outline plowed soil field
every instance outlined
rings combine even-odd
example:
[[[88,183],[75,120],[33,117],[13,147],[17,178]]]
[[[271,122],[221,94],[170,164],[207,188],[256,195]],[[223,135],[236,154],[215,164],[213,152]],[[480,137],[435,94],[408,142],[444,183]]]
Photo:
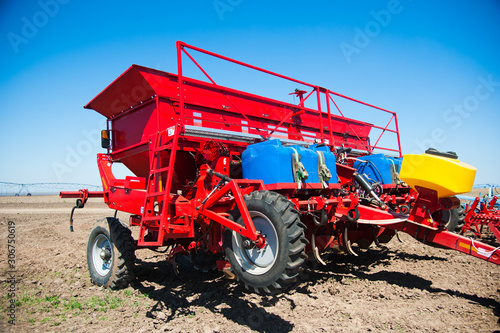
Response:
[[[239,284],[217,272],[182,272],[177,276],[166,260],[167,255],[145,250],[137,251],[137,279],[130,287],[117,291],[105,290],[92,284],[87,270],[86,249],[89,233],[95,221],[114,214],[100,199],[91,199],[85,208],[75,211],[75,232],[69,232],[69,213],[75,201],[52,196],[0,197],[0,332],[58,332],[62,331],[93,332],[388,332],[500,332],[500,266],[453,251],[428,247],[403,234],[400,243],[395,237],[384,249],[371,248],[354,257],[345,255],[332,255],[327,258],[327,264],[308,274],[310,279],[286,294],[270,297],[248,293]],[[119,213],[118,218],[128,222],[128,215]],[[15,240],[14,247],[8,247],[10,238]],[[9,323],[11,313],[15,316],[14,324]],[[15,262],[8,262],[8,254]]]

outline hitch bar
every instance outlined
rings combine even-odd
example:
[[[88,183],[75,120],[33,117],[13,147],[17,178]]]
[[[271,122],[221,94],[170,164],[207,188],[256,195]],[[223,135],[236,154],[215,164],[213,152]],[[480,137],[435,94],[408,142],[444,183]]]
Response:
[[[73,222],[73,216],[75,209],[80,208],[78,209],[84,208],[85,203],[87,202],[88,198],[97,198],[104,197],[104,193],[99,191],[88,191],[88,189],[82,189],[78,191],[59,192],[60,198],[77,198],[75,206],[72,208],[70,216],[70,231],[74,233]]]

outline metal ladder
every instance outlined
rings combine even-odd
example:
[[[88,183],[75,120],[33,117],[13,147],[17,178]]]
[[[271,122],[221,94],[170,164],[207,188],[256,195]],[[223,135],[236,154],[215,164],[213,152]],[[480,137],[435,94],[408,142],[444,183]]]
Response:
[[[170,217],[169,207],[172,199],[171,190],[172,181],[179,136],[182,128],[178,125],[157,133],[150,154],[150,170],[147,183],[147,188],[140,226],[138,242],[137,246],[162,246],[166,230],[178,226],[169,226]],[[145,230],[157,230],[156,239],[146,239]],[[161,166],[162,156],[169,153],[168,162],[168,166]],[[166,173],[166,181],[164,184],[162,177]]]

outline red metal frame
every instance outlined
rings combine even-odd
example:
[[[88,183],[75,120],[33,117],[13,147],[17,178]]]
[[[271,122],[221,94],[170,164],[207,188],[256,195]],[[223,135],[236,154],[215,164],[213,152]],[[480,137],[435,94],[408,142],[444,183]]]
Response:
[[[465,224],[461,231],[462,235],[469,231],[474,233],[475,237],[482,238],[483,227],[486,225],[500,242],[500,209],[495,209],[495,205],[498,199],[496,196],[490,200],[488,204],[481,202],[481,198],[477,197],[472,204],[468,204],[465,209],[465,218],[464,220]]]
[[[438,200],[436,191],[424,188],[419,188],[419,195],[415,204],[409,216],[384,211],[360,205],[358,208],[360,212],[360,217],[357,223],[382,226],[389,229],[405,232],[425,244],[453,249],[496,264],[500,264],[500,247],[495,247],[458,234],[447,231],[444,222],[440,221],[435,221],[432,217],[434,212],[444,209],[442,200],[453,201],[459,205],[459,200],[453,197]]]
[[[89,191],[85,189],[77,191],[63,191],[59,193],[60,198],[78,198],[82,199],[83,203],[87,203],[85,202],[90,198],[101,198],[104,196],[104,192],[100,191]]]

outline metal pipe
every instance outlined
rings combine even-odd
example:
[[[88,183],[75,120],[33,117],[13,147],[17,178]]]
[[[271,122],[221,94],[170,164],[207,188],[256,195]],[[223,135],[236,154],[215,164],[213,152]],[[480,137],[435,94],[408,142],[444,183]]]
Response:
[[[354,171],[353,176],[358,184],[368,193],[374,198],[378,201],[379,205],[380,208],[385,210],[387,207],[383,201],[377,196],[372,187],[364,177],[364,176]]]

